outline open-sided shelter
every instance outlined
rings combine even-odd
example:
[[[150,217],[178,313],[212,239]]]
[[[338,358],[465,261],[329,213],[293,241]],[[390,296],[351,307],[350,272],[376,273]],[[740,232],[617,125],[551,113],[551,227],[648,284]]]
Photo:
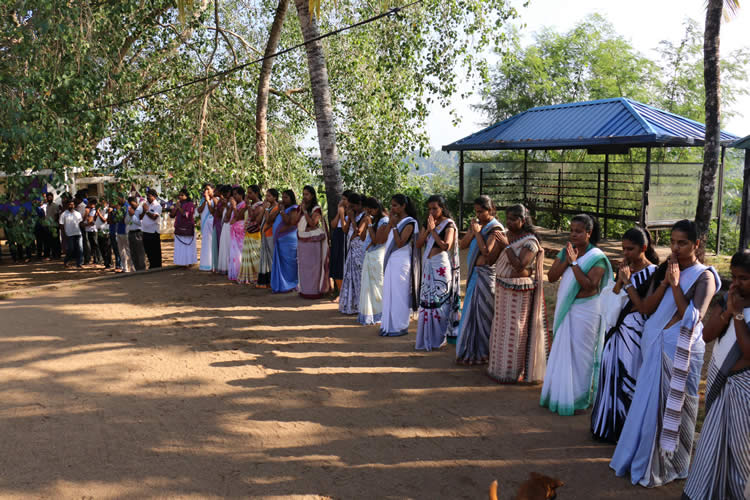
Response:
[[[604,220],[605,227],[608,219],[630,220],[647,227],[665,226],[682,218],[693,218],[696,207],[701,164],[666,162],[655,157],[660,148],[703,147],[705,134],[704,124],[627,98],[612,98],[594,101],[578,102],[532,108],[443,147],[444,151],[459,151],[459,220],[462,228],[464,204],[469,204],[477,194],[489,194],[500,207],[522,202],[534,211],[547,211],[556,214],[591,213]],[[590,155],[604,155],[604,161],[549,162],[530,159],[530,152],[538,150],[573,150],[585,150]],[[507,161],[466,159],[465,152],[523,150],[523,159]],[[721,212],[724,149],[737,140],[735,135],[721,132],[722,160],[718,177],[717,202],[717,217]],[[645,148],[645,161],[610,162],[610,155],[625,155],[635,148]]]
[[[740,236],[739,249],[747,249],[750,238],[750,212],[748,205],[750,202],[750,134],[732,144],[732,148],[744,149],[745,153],[743,175],[743,183],[741,207],[740,226]]]

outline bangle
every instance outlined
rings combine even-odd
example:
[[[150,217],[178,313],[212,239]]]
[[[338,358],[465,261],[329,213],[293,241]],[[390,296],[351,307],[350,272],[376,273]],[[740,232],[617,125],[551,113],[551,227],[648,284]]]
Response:
[[[629,289],[633,287],[632,283],[627,283],[623,288],[623,290],[627,291]]]

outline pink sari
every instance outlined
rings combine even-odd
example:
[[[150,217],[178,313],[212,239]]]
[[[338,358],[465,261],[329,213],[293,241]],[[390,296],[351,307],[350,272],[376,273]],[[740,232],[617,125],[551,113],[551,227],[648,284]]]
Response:
[[[231,226],[231,236],[230,251],[228,271],[228,279],[233,281],[238,279],[241,267],[242,250],[245,232],[245,222],[244,217],[240,219],[235,221]],[[232,218],[234,219],[237,213],[245,207],[245,202],[243,201],[237,205],[233,213]]]

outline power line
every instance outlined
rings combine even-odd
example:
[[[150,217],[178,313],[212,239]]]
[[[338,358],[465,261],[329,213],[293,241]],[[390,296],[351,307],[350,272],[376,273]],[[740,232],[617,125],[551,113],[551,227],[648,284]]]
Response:
[[[408,4],[390,9],[382,13],[353,24],[331,31],[309,40],[280,51],[268,56],[261,57],[251,61],[208,75],[185,82],[171,87],[117,102],[84,108],[76,111],[71,111],[71,113],[79,113],[117,107],[171,92],[199,83],[221,78],[235,72],[268,59],[274,58],[292,51],[309,44],[373,22],[382,18],[396,14],[402,10],[410,7],[422,2],[422,0],[416,0]]]

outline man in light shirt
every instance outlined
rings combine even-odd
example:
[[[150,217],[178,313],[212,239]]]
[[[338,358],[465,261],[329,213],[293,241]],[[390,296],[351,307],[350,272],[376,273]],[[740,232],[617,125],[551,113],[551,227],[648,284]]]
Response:
[[[157,195],[156,191],[150,189],[147,193],[147,202],[142,205],[144,214],[142,218],[143,246],[149,261],[149,269],[158,268],[162,267],[162,258],[159,229],[162,208],[157,199]]]
[[[82,236],[80,228],[80,224],[82,220],[80,213],[76,210],[76,206],[74,200],[68,200],[67,209],[60,216],[59,223],[66,235],[66,253],[63,266],[67,267],[69,261],[76,257],[77,268],[81,268],[83,263],[83,257]]]
[[[96,223],[96,210],[97,200],[94,196],[87,199],[86,214],[84,218],[85,233],[84,238],[88,241],[91,259],[95,266],[102,263],[102,258],[98,242]],[[84,255],[84,263],[85,265],[89,264]]]
[[[76,209],[81,216],[81,222],[80,227],[82,236],[83,256],[84,264],[88,264],[91,260],[91,251],[88,240],[85,234],[86,230],[87,202],[87,195],[86,190],[79,190],[75,195],[74,200]]]
[[[60,237],[58,230],[58,223],[63,207],[54,201],[54,194],[48,192],[46,195],[46,203],[44,206],[46,220],[45,227],[45,235],[47,239],[46,245],[49,250],[51,257],[55,259],[60,258],[61,254]]]
[[[110,237],[109,233],[110,229],[109,222],[109,204],[107,200],[102,198],[99,204],[95,209],[95,225],[97,236],[98,245],[105,269],[109,269],[111,266],[111,252]]]
[[[127,232],[129,246],[133,265],[136,271],[140,271],[145,269],[145,254],[143,242],[142,224],[141,219],[143,212],[143,208],[138,203],[135,197],[128,197],[128,211],[126,216]]]

